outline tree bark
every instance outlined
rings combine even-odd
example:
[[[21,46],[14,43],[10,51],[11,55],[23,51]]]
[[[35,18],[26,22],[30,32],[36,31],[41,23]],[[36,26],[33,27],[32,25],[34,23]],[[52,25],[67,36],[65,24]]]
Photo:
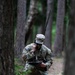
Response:
[[[62,46],[63,40],[62,42],[63,38],[63,29],[64,23],[65,9],[65,0],[58,0],[57,13],[56,27],[56,34],[54,44],[54,54],[57,56],[61,56],[62,48],[63,50]]]
[[[2,61],[1,63],[2,59],[2,54],[1,41],[3,29],[2,22],[2,18],[3,6],[3,1],[0,0],[0,75],[2,75]]]
[[[66,52],[66,56],[65,67],[64,75],[75,75],[75,0],[71,0],[70,4],[71,2],[70,12],[70,16],[69,25],[68,34],[69,32],[68,37],[68,44]]]
[[[45,45],[50,48],[51,48],[51,41],[52,37],[51,39],[52,35],[51,37],[52,33],[51,35],[52,31],[52,27],[53,17],[53,12],[54,0],[47,0],[47,19],[45,20],[48,20],[47,23],[48,21],[45,34],[46,39],[45,40]],[[48,18],[49,16],[49,20]]]
[[[31,31],[32,29],[33,24],[35,17],[35,16],[37,13],[36,6],[37,8],[37,0],[31,0],[30,2],[30,6],[27,18],[25,26],[25,30],[24,28],[25,32],[25,46],[26,44],[28,39]]]
[[[3,7],[2,11],[3,9],[2,14],[2,18],[1,22],[2,20],[3,31],[1,39],[1,51],[2,49],[1,56],[2,70],[2,75],[14,75],[14,32],[13,19],[13,9],[14,5],[13,4],[13,0],[3,0],[2,3],[3,1],[3,6],[1,7]]]
[[[25,23],[26,17],[26,0],[18,0],[18,4],[17,9],[18,10],[17,13],[17,23],[16,32],[15,45],[15,56],[19,57],[20,58],[22,52],[22,48],[23,49],[25,45],[24,44],[25,40],[24,42],[25,38],[25,30],[24,29],[25,25],[26,21]]]

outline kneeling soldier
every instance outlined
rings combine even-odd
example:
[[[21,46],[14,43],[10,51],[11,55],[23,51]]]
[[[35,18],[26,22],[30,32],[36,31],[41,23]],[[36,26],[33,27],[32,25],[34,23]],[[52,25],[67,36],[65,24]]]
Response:
[[[45,36],[42,34],[37,34],[35,40],[35,42],[28,45],[23,49],[22,56],[23,60],[27,63],[25,63],[25,69],[24,67],[25,71],[35,69],[39,72],[40,72],[41,75],[48,75],[48,72],[47,72],[50,67],[52,64],[52,60],[51,56],[52,54],[51,50],[44,45],[43,46],[44,39],[45,41]]]

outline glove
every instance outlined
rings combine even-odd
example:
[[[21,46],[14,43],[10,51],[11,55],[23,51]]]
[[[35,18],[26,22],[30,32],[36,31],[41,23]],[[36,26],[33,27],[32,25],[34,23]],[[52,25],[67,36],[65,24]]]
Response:
[[[45,71],[47,71],[47,65],[46,67],[45,63],[41,62],[43,63],[37,65],[36,67],[35,65],[36,69],[37,69],[44,72]]]

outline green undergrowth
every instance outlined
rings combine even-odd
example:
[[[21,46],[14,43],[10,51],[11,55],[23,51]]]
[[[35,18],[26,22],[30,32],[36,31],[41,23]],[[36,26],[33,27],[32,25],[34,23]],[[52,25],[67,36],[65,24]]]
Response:
[[[14,67],[15,71],[15,75],[26,75],[31,72],[30,70],[25,72],[24,69],[24,65],[21,64],[23,63],[20,63],[18,59],[15,59]]]

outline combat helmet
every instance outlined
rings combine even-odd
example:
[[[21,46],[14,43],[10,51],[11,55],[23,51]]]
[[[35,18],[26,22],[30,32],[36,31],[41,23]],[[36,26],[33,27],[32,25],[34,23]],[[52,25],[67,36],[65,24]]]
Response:
[[[45,36],[42,34],[37,34],[35,39],[35,43],[42,44],[43,44],[44,40],[45,40]]]

